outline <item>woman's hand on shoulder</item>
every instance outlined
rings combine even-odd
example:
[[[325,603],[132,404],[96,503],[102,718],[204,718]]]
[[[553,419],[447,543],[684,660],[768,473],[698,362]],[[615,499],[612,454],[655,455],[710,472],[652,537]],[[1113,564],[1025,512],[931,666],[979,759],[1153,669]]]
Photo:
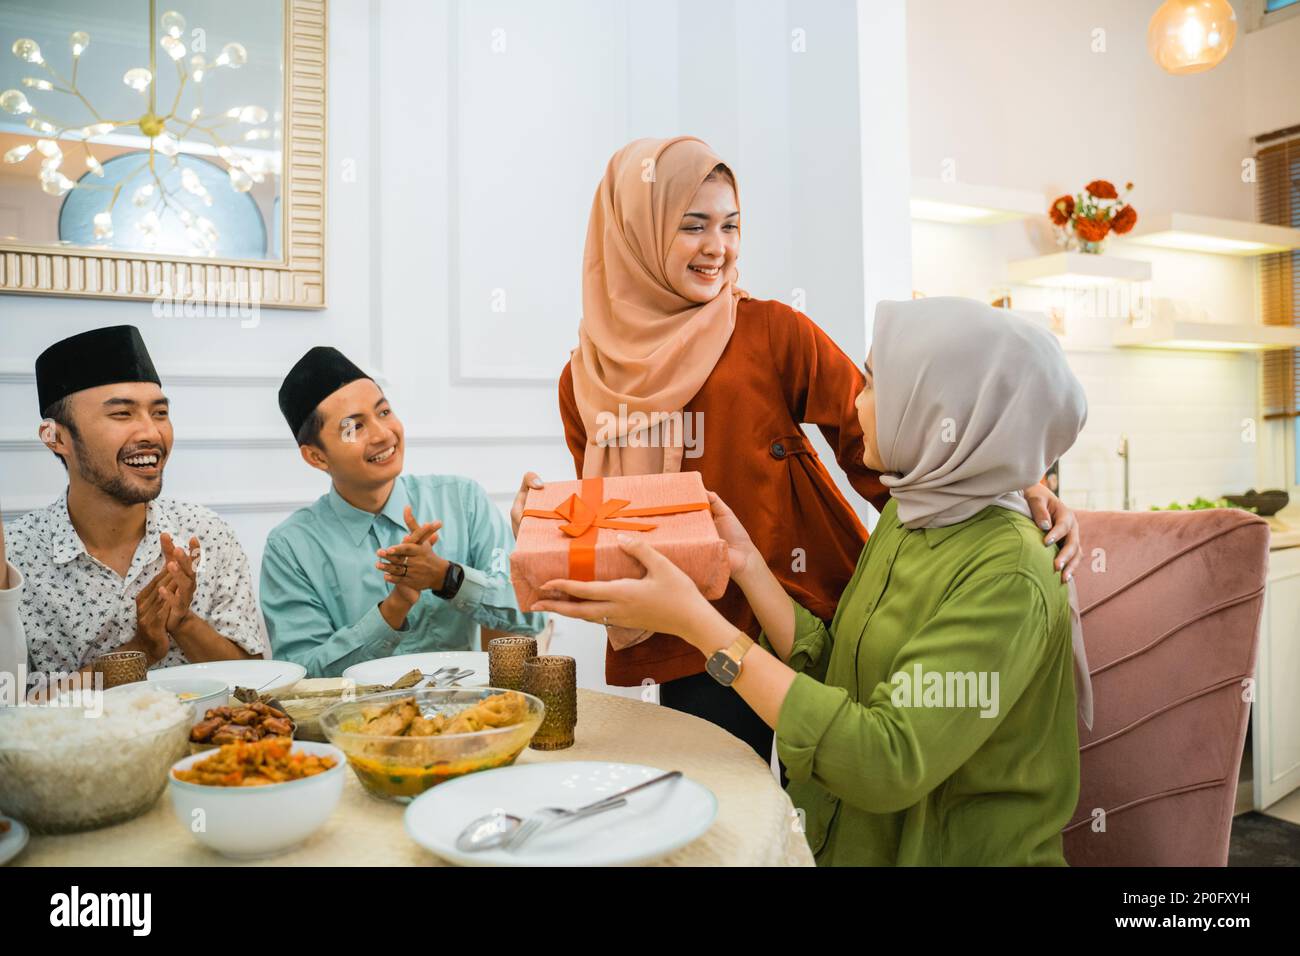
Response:
[[[1081,541],[1077,520],[1072,510],[1047,488],[1039,483],[1023,491],[1029,505],[1034,522],[1044,531],[1044,545],[1060,542],[1059,552],[1053,565],[1061,574],[1062,582],[1069,582],[1082,557]]]

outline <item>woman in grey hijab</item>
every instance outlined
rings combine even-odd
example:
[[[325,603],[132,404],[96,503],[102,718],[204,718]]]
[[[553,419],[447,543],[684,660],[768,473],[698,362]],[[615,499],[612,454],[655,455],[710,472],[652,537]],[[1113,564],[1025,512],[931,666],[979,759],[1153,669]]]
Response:
[[[1091,693],[1071,585],[1063,584],[1053,568],[1054,546],[1045,548],[1021,493],[1073,444],[1087,417],[1084,393],[1052,335],[1017,316],[964,298],[880,303],[858,411],[864,434],[864,464],[882,473],[892,495],[828,626],[787,596],[726,504],[711,495],[715,524],[730,547],[733,574],[764,628],[758,645],[725,621],[675,566],[633,535],[621,544],[647,568],[644,578],[605,582],[556,581],[545,584],[578,600],[546,602],[535,609],[677,634],[709,658],[709,672],[738,692],[776,732],[778,754],[788,770],[790,798],[806,815],[806,836],[820,864],[1063,865],[1061,830],[1072,814],[1078,797],[1078,720],[1091,723]]]

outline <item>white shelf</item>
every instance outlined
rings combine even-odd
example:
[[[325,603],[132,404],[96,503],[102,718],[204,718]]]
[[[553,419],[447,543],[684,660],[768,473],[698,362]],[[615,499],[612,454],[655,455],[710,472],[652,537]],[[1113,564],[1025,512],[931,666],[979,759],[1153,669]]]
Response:
[[[1122,237],[1123,241],[1164,248],[1234,256],[1257,256],[1300,248],[1300,229],[1181,213],[1170,213],[1151,217],[1141,217],[1132,232]]]
[[[911,193],[911,218],[916,220],[975,225],[985,225],[1022,219],[1035,215],[1047,215],[1049,200],[1037,192],[932,179],[913,179]]]
[[[1234,324],[1157,319],[1144,326],[1124,325],[1117,330],[1114,337],[1114,346],[1121,347],[1208,351],[1260,351],[1274,349],[1300,348],[1300,328],[1254,324]]]
[[[1151,264],[1145,261],[1125,259],[1108,254],[1093,254],[1077,252],[1062,252],[1008,263],[1008,282],[1053,287],[1068,287],[1072,288],[1130,282],[1142,282],[1151,280]]]

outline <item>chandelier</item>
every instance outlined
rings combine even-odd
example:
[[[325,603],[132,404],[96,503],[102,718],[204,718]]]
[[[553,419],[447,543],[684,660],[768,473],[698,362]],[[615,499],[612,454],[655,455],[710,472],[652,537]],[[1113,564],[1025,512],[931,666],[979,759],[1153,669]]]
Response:
[[[279,161],[260,151],[253,155],[238,154],[230,143],[255,143],[273,138],[273,130],[264,127],[269,112],[260,105],[239,106],[208,116],[201,101],[205,77],[221,69],[238,69],[248,61],[244,45],[229,41],[211,63],[199,52],[184,62],[188,52],[182,38],[187,21],[174,9],[156,17],[156,0],[149,0],[149,65],[126,69],[122,83],[145,98],[142,114],[130,119],[106,119],[78,86],[78,66],[91,41],[88,32],[78,30],[70,34],[71,68],[68,80],[45,58],[36,40],[21,37],[11,45],[15,58],[42,69],[46,76],[24,77],[21,84],[29,90],[76,97],[95,120],[87,127],[59,121],[53,112],[35,108],[21,89],[0,92],[0,110],[25,118],[25,124],[39,136],[33,142],[20,144],[4,153],[3,162],[18,165],[34,154],[40,157],[39,179],[43,192],[58,197],[73,189],[105,191],[104,208],[93,216],[94,238],[103,241],[113,237],[113,211],[124,189],[140,178],[131,195],[131,203],[145,211],[136,224],[148,245],[156,241],[162,229],[162,217],[171,214],[179,219],[196,254],[212,256],[220,236],[216,226],[201,211],[213,205],[213,196],[191,167],[181,168],[179,188],[169,188],[161,176],[178,168],[180,143],[192,135],[209,141],[224,164],[231,189],[243,194],[279,171]],[[104,169],[92,146],[106,134],[135,129],[150,142],[146,156],[114,185],[95,183],[92,178],[104,178]],[[160,48],[177,70],[178,87],[167,112],[160,113],[157,102],[157,52]],[[87,173],[75,181],[64,173],[65,147],[83,156]],[[196,104],[185,118],[180,115],[180,103],[187,84],[193,88]]]

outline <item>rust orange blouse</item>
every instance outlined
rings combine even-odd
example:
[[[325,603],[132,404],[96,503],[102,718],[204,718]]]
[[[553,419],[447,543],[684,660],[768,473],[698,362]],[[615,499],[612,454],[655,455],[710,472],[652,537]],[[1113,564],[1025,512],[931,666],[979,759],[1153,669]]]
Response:
[[[818,425],[854,488],[880,511],[889,499],[888,490],[862,461],[863,439],[854,402],[865,381],[858,362],[848,357],[810,318],[777,301],[746,299],[739,302],[734,333],[709,378],[684,411],[702,414],[702,432],[695,437],[700,456],[683,460],[682,469],[699,471],[707,488],[717,493],[736,513],[774,573],[794,600],[823,620],[831,620],[866,541],[866,531],[799,427],[803,423]],[[659,634],[620,652],[606,647],[606,681],[614,686],[637,686],[647,677],[658,684],[703,672],[704,655],[675,635]],[[559,400],[568,444],[579,478],[587,434],[575,401],[571,368],[566,365],[559,382]],[[715,606],[734,625],[756,638],[760,629],[743,594],[733,582]]]

